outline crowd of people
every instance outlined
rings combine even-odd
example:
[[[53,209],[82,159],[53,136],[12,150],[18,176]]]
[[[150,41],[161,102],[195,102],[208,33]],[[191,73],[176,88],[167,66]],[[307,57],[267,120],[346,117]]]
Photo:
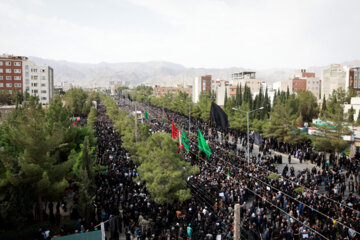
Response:
[[[352,190],[356,190],[353,186],[357,181],[354,177],[355,171],[346,176],[340,167],[326,168],[319,170],[315,167],[296,173],[292,170],[283,172],[281,179],[268,177],[271,171],[277,172],[276,165],[279,157],[267,154],[270,143],[264,140],[261,147],[264,153],[253,157],[249,166],[246,161],[243,149],[234,143],[240,142],[242,146],[246,145],[246,136],[236,132],[222,133],[213,127],[194,118],[191,124],[191,131],[195,132],[198,127],[209,141],[212,152],[210,159],[198,155],[196,136],[190,136],[190,155],[183,151],[184,158],[200,168],[200,173],[190,179],[188,183],[193,192],[193,198],[187,203],[158,211],[157,213],[166,211],[173,218],[165,217],[164,221],[159,218],[159,222],[169,223],[162,226],[162,234],[167,234],[176,239],[190,227],[194,239],[224,239],[232,237],[234,204],[238,202],[241,206],[242,230],[243,238],[251,239],[359,239],[360,208],[358,199]],[[162,121],[162,109],[146,105],[150,118],[145,124],[149,124],[154,132],[159,131],[171,132],[171,127]],[[167,118],[175,121],[175,125],[188,128],[188,118],[174,112],[166,111]],[[121,108],[130,112],[134,109],[132,105],[137,104],[137,109],[144,111],[145,104],[122,100],[118,102]],[[139,214],[134,214],[129,222],[135,235],[137,227],[144,229],[139,222]],[[141,210],[141,221],[145,219],[151,227],[155,215],[147,215]],[[344,186],[345,178],[353,177],[351,184]],[[325,186],[325,192],[320,194],[320,186]],[[346,197],[344,193],[347,186],[350,190]],[[160,233],[155,231],[154,237],[158,237]],[[294,191],[299,188],[303,191]],[[145,194],[147,189],[142,189]]]

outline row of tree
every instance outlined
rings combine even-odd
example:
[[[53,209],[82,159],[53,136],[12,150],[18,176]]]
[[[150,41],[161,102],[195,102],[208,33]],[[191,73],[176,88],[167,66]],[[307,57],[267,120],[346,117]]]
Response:
[[[137,138],[135,135],[135,120],[132,115],[122,110],[116,105],[115,101],[106,95],[102,95],[101,98],[107,110],[107,114],[114,123],[115,130],[122,134],[123,143],[122,145],[131,155],[133,160],[138,165],[138,169],[139,176],[134,180],[146,184],[147,189],[150,193],[153,200],[159,204],[171,204],[177,201],[185,201],[191,197],[190,189],[187,188],[186,179],[199,171],[196,167],[191,166],[189,162],[185,162],[182,156],[178,154],[178,146],[172,139],[169,134],[159,133],[151,134],[149,126],[145,124],[137,123]]]
[[[309,91],[299,91],[295,94],[290,92],[289,90],[275,93],[272,104],[267,89],[261,89],[253,100],[251,90],[246,84],[243,89],[241,85],[237,87],[235,96],[226,100],[224,110],[228,116],[230,128],[236,129],[245,132],[247,128],[247,122],[246,115],[240,111],[250,111],[262,108],[250,114],[250,128],[261,133],[266,136],[288,144],[296,144],[311,140],[314,148],[319,151],[332,151],[341,152],[348,146],[348,142],[341,139],[341,136],[349,134],[348,128],[344,122],[348,122],[349,124],[360,125],[360,118],[358,118],[358,123],[355,123],[352,111],[348,115],[344,114],[343,104],[350,101],[351,97],[356,96],[355,92],[350,90],[347,92],[342,89],[334,90],[328,101],[324,99],[320,109],[315,96]],[[199,118],[208,123],[211,102],[215,100],[214,94],[209,92],[200,94],[199,101],[197,104],[191,103],[191,98],[188,94],[181,92],[175,95],[169,93],[160,98],[151,95],[149,90],[147,93],[138,90],[130,92],[132,99],[148,103],[158,107],[162,107],[185,115],[189,114],[189,103],[192,117]],[[301,132],[297,127],[305,124],[318,128],[322,131],[324,136],[313,137]],[[312,120],[319,117],[325,121],[331,120],[335,122],[325,130],[324,127],[311,124]],[[233,108],[240,110],[236,112]]]
[[[75,206],[83,215],[88,211],[80,208],[86,208],[93,192],[93,173],[95,140],[92,127],[74,127],[71,116],[76,113],[75,106],[83,105],[83,98],[78,98],[74,93],[80,90],[70,90],[68,94],[73,97],[65,96],[69,104],[64,105],[61,97],[57,96],[52,100],[47,108],[42,107],[37,98],[32,97],[10,113],[0,127],[0,221],[19,226],[28,221],[37,220],[43,221],[43,203],[61,201],[65,195],[65,190],[69,188],[77,190],[80,199]],[[89,123],[93,125],[96,120],[96,109],[82,111],[82,115],[90,110]],[[91,95],[81,90],[88,100]]]

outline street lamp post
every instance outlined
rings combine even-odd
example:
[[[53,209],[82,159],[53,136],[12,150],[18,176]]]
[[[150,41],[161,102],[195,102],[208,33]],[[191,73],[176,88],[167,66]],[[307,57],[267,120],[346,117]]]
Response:
[[[250,165],[250,161],[249,144],[249,115],[250,113],[255,111],[264,109],[264,107],[259,107],[261,108],[250,111],[244,111],[239,109],[233,108],[232,108],[233,110],[242,112],[246,113],[247,117],[247,155],[248,165]]]

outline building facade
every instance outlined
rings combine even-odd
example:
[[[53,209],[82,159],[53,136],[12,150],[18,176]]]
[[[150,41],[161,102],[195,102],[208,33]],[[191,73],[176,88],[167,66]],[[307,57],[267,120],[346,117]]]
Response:
[[[196,104],[199,100],[200,93],[211,92],[212,90],[212,76],[210,75],[204,75],[206,76],[196,77],[194,80],[192,88],[192,101]]]
[[[44,104],[48,104],[50,100],[54,97],[54,87],[53,70],[51,67],[44,65],[43,66],[37,65],[33,62],[28,60],[28,58],[23,56],[17,56],[9,55],[3,54],[5,55],[0,55],[0,91],[7,91],[11,94],[14,90],[24,92],[28,92],[30,95],[39,97],[40,103]]]
[[[262,86],[262,82],[261,80],[256,78],[256,72],[240,72],[236,73],[233,73],[232,76],[232,86],[236,88],[236,86],[241,85],[242,87],[242,89],[245,85],[250,88],[252,95],[254,96],[259,93],[260,89]]]
[[[216,103],[220,106],[224,106],[225,102],[225,95],[228,99],[230,96],[230,87],[229,81],[221,80],[217,80],[216,83]]]
[[[315,73],[311,72],[307,72],[305,71],[307,70],[303,69],[295,71],[291,76],[290,79],[291,84],[291,88],[290,88],[293,93],[295,93],[300,90],[308,91],[312,92],[314,96],[319,100],[321,88],[321,80],[315,76]]]
[[[353,67],[348,69],[349,73],[348,74],[348,83],[347,85],[348,87],[353,89],[359,93],[360,91],[360,67]]]
[[[158,85],[154,85],[156,86],[153,89],[153,95],[157,97],[162,97],[166,94],[168,93],[173,94],[177,94],[180,92],[184,92],[188,94],[190,97],[192,94],[192,86],[190,85],[185,86],[185,87],[182,85],[178,85],[175,87],[162,87]]]
[[[281,80],[283,81],[279,81],[273,82],[272,87],[273,91],[281,91],[279,92],[283,91],[286,92],[289,87],[289,91],[290,89],[290,85],[288,80]]]
[[[32,96],[38,96],[40,103],[44,105],[49,104],[50,100],[54,97],[54,82],[53,69],[46,65],[38,65],[31,61],[27,60],[23,62],[24,84],[24,89],[23,87],[24,92],[28,92]]]
[[[323,70],[322,74],[321,95],[328,99],[334,89],[335,90],[339,88],[346,89],[347,89],[347,83],[346,85],[347,80],[348,72],[346,68],[339,64],[333,64],[328,68]]]
[[[7,55],[3,54],[5,55],[0,55],[0,91],[7,91],[12,94],[13,90],[19,91],[23,92],[23,61],[28,59],[26,58],[28,57],[18,56]]]

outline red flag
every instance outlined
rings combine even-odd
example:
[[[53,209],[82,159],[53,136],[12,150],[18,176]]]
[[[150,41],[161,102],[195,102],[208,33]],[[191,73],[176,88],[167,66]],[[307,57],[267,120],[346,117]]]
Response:
[[[172,121],[172,138],[175,139],[178,137],[178,131],[176,127],[175,126],[174,121]]]
[[[74,120],[73,122],[73,126],[77,126],[76,122]]]

